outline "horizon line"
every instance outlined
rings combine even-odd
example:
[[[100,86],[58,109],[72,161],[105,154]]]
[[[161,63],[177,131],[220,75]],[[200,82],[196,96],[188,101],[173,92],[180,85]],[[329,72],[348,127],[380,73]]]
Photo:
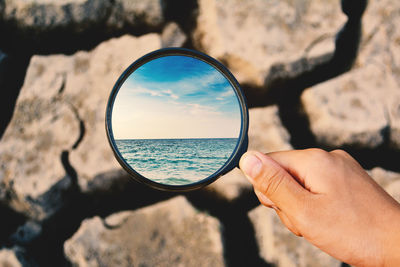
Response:
[[[187,139],[239,139],[239,137],[211,137],[213,138],[207,137],[191,137],[189,138],[117,138],[119,139],[115,138],[113,139],[118,140],[170,140]]]

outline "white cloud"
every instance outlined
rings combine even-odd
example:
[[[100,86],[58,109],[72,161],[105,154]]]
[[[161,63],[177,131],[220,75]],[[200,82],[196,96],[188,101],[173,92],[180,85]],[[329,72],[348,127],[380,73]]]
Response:
[[[220,116],[221,114],[220,112],[216,111],[216,108],[214,107],[201,105],[196,103],[185,104],[185,109],[190,115],[195,116],[196,116],[197,119],[206,118],[212,116]]]
[[[129,88],[129,90],[133,95],[146,95],[156,97],[169,97],[173,99],[179,99],[179,96],[169,89],[160,91],[158,90],[153,90],[140,86],[136,86]]]
[[[178,99],[179,97],[179,96],[173,93],[172,90],[168,89],[169,90],[163,90],[162,92],[168,96],[174,99]]]
[[[229,87],[226,87],[224,91],[217,97],[216,96],[216,100],[223,101],[221,100],[226,100],[227,97],[230,97],[235,95],[234,90],[232,87],[228,86]]]
[[[224,92],[219,96],[224,97],[233,96],[234,94],[233,88],[229,87],[224,91],[226,92]]]
[[[191,94],[199,92],[205,91],[211,86],[216,84],[220,84],[226,82],[226,78],[223,75],[216,71],[212,71],[205,75],[195,76],[189,77],[173,83],[173,86],[180,89],[179,90],[180,92],[184,92],[186,94]],[[169,85],[164,85],[167,86]]]
[[[116,99],[113,112],[113,130],[116,138],[187,138],[198,137],[202,138],[213,137],[232,137],[237,136],[240,129],[241,120],[240,109],[234,109],[230,112],[220,110],[221,105],[230,103],[235,96],[234,90],[220,73],[215,71],[202,75],[188,77],[176,82],[152,82],[137,84],[129,82],[123,85]],[[218,91],[209,88],[216,84],[224,87],[212,88]]]

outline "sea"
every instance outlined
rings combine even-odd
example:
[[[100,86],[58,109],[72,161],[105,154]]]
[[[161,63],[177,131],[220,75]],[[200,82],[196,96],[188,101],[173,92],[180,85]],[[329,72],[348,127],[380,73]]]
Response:
[[[239,138],[198,138],[194,139],[122,139],[116,140],[116,144],[120,153],[128,164],[137,172],[147,178],[159,183],[171,185],[185,185],[200,181],[210,176],[223,166],[234,151]]]

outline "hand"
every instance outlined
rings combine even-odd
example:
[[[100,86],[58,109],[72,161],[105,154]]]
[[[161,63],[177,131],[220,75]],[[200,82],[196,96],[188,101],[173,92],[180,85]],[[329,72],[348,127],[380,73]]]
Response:
[[[313,244],[332,256],[351,265],[360,266],[400,266],[400,205],[375,182],[350,155],[341,150],[329,152],[318,149],[309,149],[270,153],[266,155],[259,152],[248,152],[241,157],[240,167],[252,184],[256,194],[262,204],[275,210],[286,227],[295,234],[303,237]]]

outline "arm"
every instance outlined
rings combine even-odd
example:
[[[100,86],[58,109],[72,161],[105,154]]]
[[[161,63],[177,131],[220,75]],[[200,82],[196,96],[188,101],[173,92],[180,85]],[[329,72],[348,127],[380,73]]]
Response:
[[[264,154],[257,152],[247,152],[240,161],[240,167],[252,184],[261,203],[275,210],[284,224],[295,234],[303,237],[313,244],[334,257],[355,266],[400,266],[400,205],[375,182],[349,154],[340,150],[329,152],[317,149],[279,152]]]

